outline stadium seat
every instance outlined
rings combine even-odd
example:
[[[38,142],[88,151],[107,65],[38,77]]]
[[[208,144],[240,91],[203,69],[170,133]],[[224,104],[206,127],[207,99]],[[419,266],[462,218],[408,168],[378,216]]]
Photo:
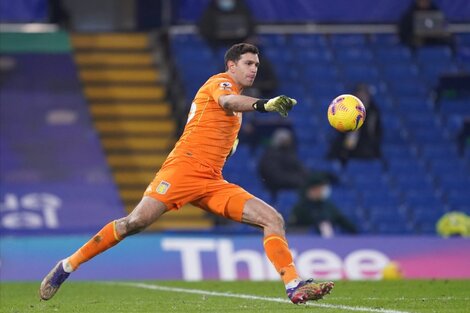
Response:
[[[423,111],[419,112],[413,111],[408,111],[404,110],[403,119],[404,123],[408,128],[412,129],[425,128],[432,129],[436,129],[440,128],[440,124],[437,119],[435,115],[432,111],[428,110]]]
[[[287,39],[286,35],[280,34],[261,34],[258,36],[260,43],[261,46],[272,48],[275,47],[283,47],[287,45]],[[263,52],[265,52],[269,49],[267,49]]]
[[[276,209],[282,214],[286,221],[287,220],[288,220],[294,206],[299,200],[299,195],[298,191],[283,191],[278,193],[276,204]]]
[[[470,33],[456,33],[455,36],[456,42],[457,42],[459,46],[470,46]]]
[[[412,54],[409,48],[405,46],[401,46],[375,47],[375,54],[377,61],[383,64],[405,63],[412,64]]]
[[[334,85],[338,80],[338,74],[336,68],[330,64],[305,64],[301,73],[301,77],[303,81],[309,84],[319,82],[319,81],[329,83]]]
[[[400,43],[400,39],[398,35],[394,33],[379,33],[375,34],[371,34],[370,37],[370,42],[371,46],[375,47],[379,47],[398,46]]]
[[[352,82],[359,83],[367,83],[372,84],[378,80],[379,80],[379,72],[377,68],[373,66],[367,65],[360,65],[353,63],[349,65],[345,65],[341,68],[345,79]]]
[[[324,35],[320,34],[294,34],[290,36],[290,43],[294,46],[300,48],[308,48],[306,49],[300,49],[303,50],[313,50],[309,48],[315,47],[318,48],[323,48],[321,49],[313,49],[316,50],[320,50],[324,49],[327,45],[328,44],[327,39]]]
[[[366,45],[366,37],[362,34],[334,34],[330,35],[330,42],[333,47],[361,47]]]
[[[470,102],[466,99],[442,99],[439,103],[439,105],[441,113],[446,114],[470,115]]]
[[[382,66],[382,72],[386,81],[393,83],[398,83],[404,80],[410,81],[410,80],[418,78],[419,72],[418,67],[411,64],[405,63],[392,63]]]
[[[362,47],[344,49],[340,47],[335,50],[335,55],[336,61],[342,64],[372,65],[374,60],[372,52]]]
[[[422,64],[443,63],[448,63],[452,61],[452,52],[449,46],[425,46],[417,49],[416,52],[416,56],[418,63]]]
[[[398,98],[396,102],[397,106],[397,109],[404,113],[409,113],[413,114],[414,113],[418,115],[423,112],[430,113],[432,113],[433,107],[432,103],[428,99],[424,99],[421,97],[413,96],[409,96],[411,97],[402,97]]]
[[[276,66],[286,66],[291,63],[294,59],[294,56],[292,51],[277,47],[272,47],[268,49],[264,49],[263,55],[267,57],[268,59],[274,63],[276,63]]]
[[[470,194],[467,192],[462,193],[461,191],[453,190],[447,194],[447,203],[452,206],[459,207],[467,205],[468,206],[470,202]]]
[[[331,64],[332,58],[332,54],[329,49],[300,49],[296,51],[296,57],[294,61],[296,65],[302,67],[309,63],[312,63],[312,65],[321,64]]]
[[[334,83],[321,81],[316,81],[318,82],[312,82],[309,89],[310,93],[308,93],[312,96],[333,99],[338,95],[344,93],[345,88],[343,84],[338,82]]]

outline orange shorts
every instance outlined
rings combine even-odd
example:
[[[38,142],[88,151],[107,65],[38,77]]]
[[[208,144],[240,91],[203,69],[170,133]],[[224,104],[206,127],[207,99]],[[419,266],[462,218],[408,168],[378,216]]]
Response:
[[[246,201],[255,197],[239,186],[228,182],[223,179],[222,175],[210,167],[200,163],[196,159],[184,156],[168,160],[164,165],[157,173],[154,179],[150,184],[144,194],[164,203],[170,211],[178,209],[186,203],[190,203],[212,213],[240,222],[242,218],[243,210]]]

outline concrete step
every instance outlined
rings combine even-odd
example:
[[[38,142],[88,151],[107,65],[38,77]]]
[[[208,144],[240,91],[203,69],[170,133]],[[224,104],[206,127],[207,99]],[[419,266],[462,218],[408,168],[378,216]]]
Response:
[[[84,90],[85,94],[89,101],[110,100],[144,100],[155,101],[162,100],[165,96],[165,91],[163,87],[157,86],[144,87],[134,86],[105,86],[93,87],[85,86]]]
[[[104,52],[75,52],[75,59],[76,63],[80,66],[88,66],[86,67],[97,66],[104,67],[108,66],[112,67],[119,66],[121,69],[123,66],[130,67],[145,67],[152,66],[155,62],[153,57],[150,53],[146,52],[114,53]]]
[[[106,33],[90,34],[76,33],[71,36],[72,45],[76,49],[104,49],[117,50],[121,49],[130,50],[141,50],[148,49],[150,45],[150,39],[148,35],[144,33]]]
[[[147,69],[116,69],[103,68],[99,69],[82,69],[80,72],[80,77],[82,81],[86,84],[91,83],[157,83],[160,79],[159,74],[156,69],[151,68]]]
[[[165,117],[169,117],[171,113],[170,105],[164,102],[156,102],[153,104],[138,104],[130,102],[114,104],[110,104],[97,102],[95,102],[90,105],[90,110],[93,116],[98,119],[104,117],[110,117],[119,116],[132,118],[135,117],[147,117],[149,118],[153,117],[158,118]]]

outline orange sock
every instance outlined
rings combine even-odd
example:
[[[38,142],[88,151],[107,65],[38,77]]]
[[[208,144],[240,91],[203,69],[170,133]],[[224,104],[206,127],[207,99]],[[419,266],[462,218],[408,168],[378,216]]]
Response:
[[[117,234],[115,227],[115,221],[113,221],[104,226],[97,234],[79,249],[72,255],[70,256],[68,260],[74,271],[79,267],[79,265],[89,260],[95,256],[101,253],[117,244],[122,238]]]
[[[264,248],[267,256],[276,269],[284,283],[286,284],[290,282],[295,279],[299,279],[299,276],[294,265],[292,255],[288,247],[287,242],[285,238],[278,235],[270,235],[264,238]]]

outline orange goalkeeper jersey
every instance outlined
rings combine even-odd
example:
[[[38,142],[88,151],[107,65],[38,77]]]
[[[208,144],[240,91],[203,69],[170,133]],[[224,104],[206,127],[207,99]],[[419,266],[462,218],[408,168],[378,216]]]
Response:
[[[203,86],[198,91],[192,103],[185,128],[183,133],[170,154],[168,160],[184,155],[195,158],[202,163],[208,165],[218,172],[221,170],[238,134],[241,125],[242,117],[242,113],[225,110],[219,105],[218,100],[221,95],[236,95],[240,94],[239,88],[230,76],[226,73],[220,73],[209,78]]]

